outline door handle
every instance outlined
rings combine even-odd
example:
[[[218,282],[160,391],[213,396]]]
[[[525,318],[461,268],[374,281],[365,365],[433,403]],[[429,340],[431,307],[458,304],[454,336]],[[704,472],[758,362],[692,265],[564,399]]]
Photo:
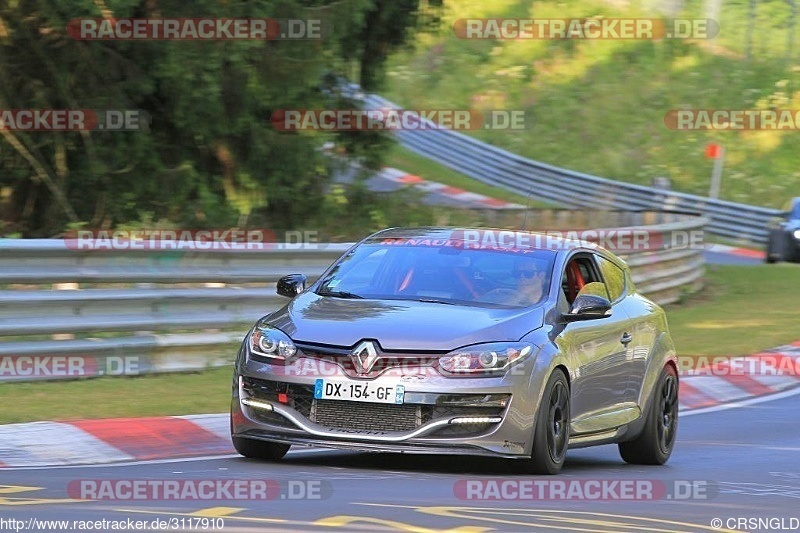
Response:
[[[633,339],[632,335],[627,332],[624,332],[620,340],[621,343],[626,346],[630,343]]]

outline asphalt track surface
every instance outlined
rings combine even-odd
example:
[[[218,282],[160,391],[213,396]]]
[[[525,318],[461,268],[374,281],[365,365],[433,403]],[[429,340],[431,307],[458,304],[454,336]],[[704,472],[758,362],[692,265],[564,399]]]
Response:
[[[526,476],[516,474],[510,464],[501,460],[454,457],[350,453],[306,448],[290,452],[282,462],[275,464],[233,457],[134,463],[123,465],[2,470],[0,493],[0,519],[37,520],[175,520],[204,517],[222,517],[225,531],[403,531],[410,532],[447,531],[465,533],[485,531],[711,531],[728,530],[775,531],[762,527],[737,527],[736,518],[774,519],[771,525],[800,528],[800,426],[796,421],[800,388],[776,396],[681,415],[677,446],[669,463],[662,467],[631,466],[623,463],[613,445],[571,451],[560,476]],[[96,480],[275,480],[280,488],[271,499],[91,501],[70,499],[69,482]],[[491,480],[538,481],[636,480],[667,489],[671,498],[656,490],[652,499],[567,501],[557,495],[545,500],[468,500],[457,497],[454,488],[462,480]],[[312,492],[313,498],[300,498],[301,489]],[[722,520],[723,529],[712,527],[714,518]],[[0,531],[15,530],[7,525],[0,520]],[[72,524],[65,530],[84,531]],[[676,492],[675,487],[695,489]]]

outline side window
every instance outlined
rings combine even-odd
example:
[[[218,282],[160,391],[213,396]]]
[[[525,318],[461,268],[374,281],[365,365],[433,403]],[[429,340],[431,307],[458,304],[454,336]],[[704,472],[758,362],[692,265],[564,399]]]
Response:
[[[612,302],[615,302],[623,296],[625,292],[625,272],[612,262],[600,256],[596,257]]]
[[[567,301],[570,306],[579,293],[586,294],[592,294],[607,297],[606,292],[599,274],[591,258],[588,254],[579,254],[569,260],[562,278],[562,290]]]

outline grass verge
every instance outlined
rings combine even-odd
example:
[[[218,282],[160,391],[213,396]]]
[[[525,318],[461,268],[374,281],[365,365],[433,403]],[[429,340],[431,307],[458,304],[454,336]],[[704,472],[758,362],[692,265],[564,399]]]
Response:
[[[6,406],[0,413],[0,424],[44,420],[59,420],[196,414],[226,412],[230,404],[230,387],[232,376],[232,366],[206,370],[194,373],[147,375],[135,377],[106,377],[91,379],[51,382],[9,383],[0,385],[0,404]]]
[[[798,320],[797,303],[800,296],[800,269],[797,265],[787,264],[751,266],[707,266],[707,289],[683,303],[667,307],[669,324],[678,352],[683,355],[744,355],[771,348],[800,339],[800,320]]]
[[[797,303],[800,299],[800,268],[796,265],[781,264],[746,267],[730,266],[709,266],[708,271],[708,285],[705,290],[682,303],[669,306],[667,310],[671,331],[680,355],[736,355],[753,353],[800,339],[800,323],[797,319]],[[79,381],[38,383],[12,383],[0,385],[0,404],[7,407],[0,412],[0,423],[88,418],[130,417],[211,413],[225,412],[229,408],[231,368],[225,367],[194,373],[118,378],[110,377]]]

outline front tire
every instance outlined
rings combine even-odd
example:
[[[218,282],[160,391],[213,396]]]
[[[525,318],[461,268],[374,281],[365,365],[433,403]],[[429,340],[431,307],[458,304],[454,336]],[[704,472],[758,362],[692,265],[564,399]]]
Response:
[[[770,264],[775,263],[775,260],[772,254],[772,239],[771,234],[769,237],[768,235],[767,245],[765,251],[765,263]]]
[[[663,369],[654,390],[644,427],[640,435],[635,440],[619,443],[619,452],[624,461],[631,464],[648,465],[664,465],[670,457],[674,444],[677,430],[678,416],[678,391],[679,383],[676,371],[671,365],[666,365]]]
[[[569,443],[570,423],[570,397],[569,386],[565,375],[561,369],[555,369],[549,378],[539,407],[534,431],[533,448],[531,457],[524,461],[525,465],[524,469],[526,473],[552,475],[559,473],[564,464]]]
[[[248,458],[270,461],[278,461],[283,458],[290,449],[290,445],[256,440],[240,437],[231,436],[234,447],[239,454]]]
[[[781,230],[771,230],[767,241],[765,262],[771,264],[785,260],[784,254],[785,246],[785,236]]]

